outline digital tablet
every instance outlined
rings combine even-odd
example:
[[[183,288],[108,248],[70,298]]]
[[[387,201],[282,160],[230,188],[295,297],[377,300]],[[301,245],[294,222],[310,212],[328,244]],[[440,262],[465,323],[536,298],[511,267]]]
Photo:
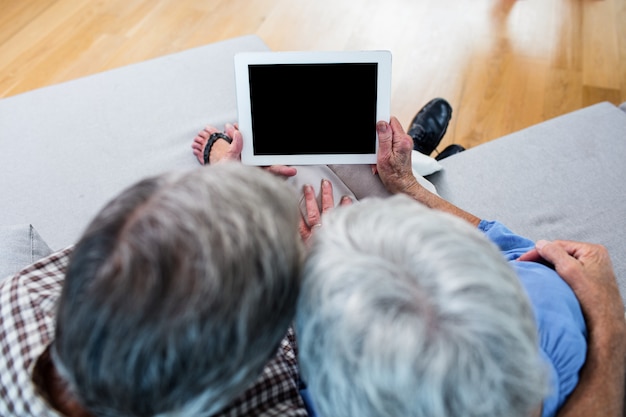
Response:
[[[243,137],[242,163],[250,165],[375,164],[378,145],[376,123],[381,120],[388,121],[390,117],[391,55],[390,51],[351,51],[347,52],[262,52],[240,53],[235,56],[235,70],[239,128]]]

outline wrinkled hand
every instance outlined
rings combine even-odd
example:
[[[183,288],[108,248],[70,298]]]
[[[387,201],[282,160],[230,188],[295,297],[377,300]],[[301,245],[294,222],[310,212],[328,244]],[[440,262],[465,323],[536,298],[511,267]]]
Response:
[[[318,201],[313,188],[310,184],[303,187],[303,195],[306,213],[301,217],[299,227],[300,234],[304,242],[308,241],[312,235],[315,229],[322,226],[322,216],[327,213],[335,207],[332,185],[329,180],[323,179],[321,185],[321,208],[318,204]],[[352,204],[352,199],[347,196],[343,196],[338,206],[343,206]]]
[[[624,315],[624,307],[608,252],[604,246],[587,243],[568,241],[557,241],[549,242],[541,240],[536,243],[536,248],[519,257],[519,261],[547,261],[553,265],[556,271],[571,287],[580,303],[588,325],[591,331],[600,327],[604,328],[608,325],[617,325],[616,330],[626,330],[626,321]]]
[[[397,118],[392,117],[389,123],[381,121],[377,123],[377,127],[379,146],[376,169],[385,187],[392,193],[407,192],[411,189],[420,186],[413,174],[411,159],[411,155],[413,148],[413,139],[407,134],[406,134]]]

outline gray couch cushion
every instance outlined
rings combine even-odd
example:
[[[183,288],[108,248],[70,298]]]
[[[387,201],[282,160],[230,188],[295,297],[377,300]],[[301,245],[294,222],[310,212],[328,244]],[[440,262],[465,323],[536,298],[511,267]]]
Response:
[[[52,253],[52,251],[39,235],[32,225],[16,225],[0,227],[0,280],[6,277],[14,274],[23,268]]]
[[[219,126],[237,119],[233,66],[233,57],[236,52],[267,50],[267,46],[257,36],[247,36],[216,43],[0,100],[0,138],[3,179],[0,183],[0,209],[3,224],[34,224],[51,247],[56,250],[75,243],[86,224],[106,202],[124,188],[144,177],[170,170],[195,168],[199,165],[191,153],[190,144],[194,135],[208,123]]]
[[[618,278],[622,295],[626,295],[626,259],[624,255],[626,246],[626,114],[610,103],[602,103],[526,129],[442,160],[443,170],[429,177],[443,197],[483,218],[500,220],[518,233],[533,239],[562,239],[588,241],[604,244],[610,252]]]

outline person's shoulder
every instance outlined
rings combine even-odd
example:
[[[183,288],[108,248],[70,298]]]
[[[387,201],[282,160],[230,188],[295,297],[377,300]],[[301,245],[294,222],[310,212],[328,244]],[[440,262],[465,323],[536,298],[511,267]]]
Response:
[[[65,275],[70,256],[73,250],[73,246],[60,250],[38,261],[16,273],[15,275],[7,277],[0,282],[0,298],[3,306],[10,305],[16,305],[26,299],[36,300],[41,297],[46,298],[49,296],[57,296],[61,289]]]
[[[52,338],[54,330],[54,319],[56,311],[56,304],[61,291],[66,268],[72,248],[68,248],[52,254],[25,268],[14,275],[6,278],[0,284],[0,344],[4,352],[3,359],[8,363],[12,361],[16,367],[22,360],[28,368],[28,362],[32,360]]]
[[[297,348],[293,331],[290,327],[287,334],[282,340],[276,353],[265,366],[262,373],[249,388],[218,415],[220,416],[273,415],[292,417],[309,416],[300,392],[300,382],[297,364]]]
[[[58,416],[36,392],[31,379],[31,367],[53,338],[56,303],[61,291],[64,276],[72,247],[54,253],[25,268],[14,275],[6,278],[0,282],[0,349],[3,353],[0,357],[0,368],[4,370],[0,374],[0,392],[3,392],[3,400],[0,404],[0,415],[23,415]]]

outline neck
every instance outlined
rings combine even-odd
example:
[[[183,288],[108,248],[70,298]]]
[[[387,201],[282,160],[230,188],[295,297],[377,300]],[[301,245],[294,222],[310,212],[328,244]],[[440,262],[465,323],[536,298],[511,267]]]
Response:
[[[39,392],[55,410],[68,417],[93,417],[93,415],[86,410],[75,397],[70,389],[68,382],[63,379],[59,374],[51,358],[50,351],[50,346],[49,346],[37,360],[33,373],[33,381]]]

